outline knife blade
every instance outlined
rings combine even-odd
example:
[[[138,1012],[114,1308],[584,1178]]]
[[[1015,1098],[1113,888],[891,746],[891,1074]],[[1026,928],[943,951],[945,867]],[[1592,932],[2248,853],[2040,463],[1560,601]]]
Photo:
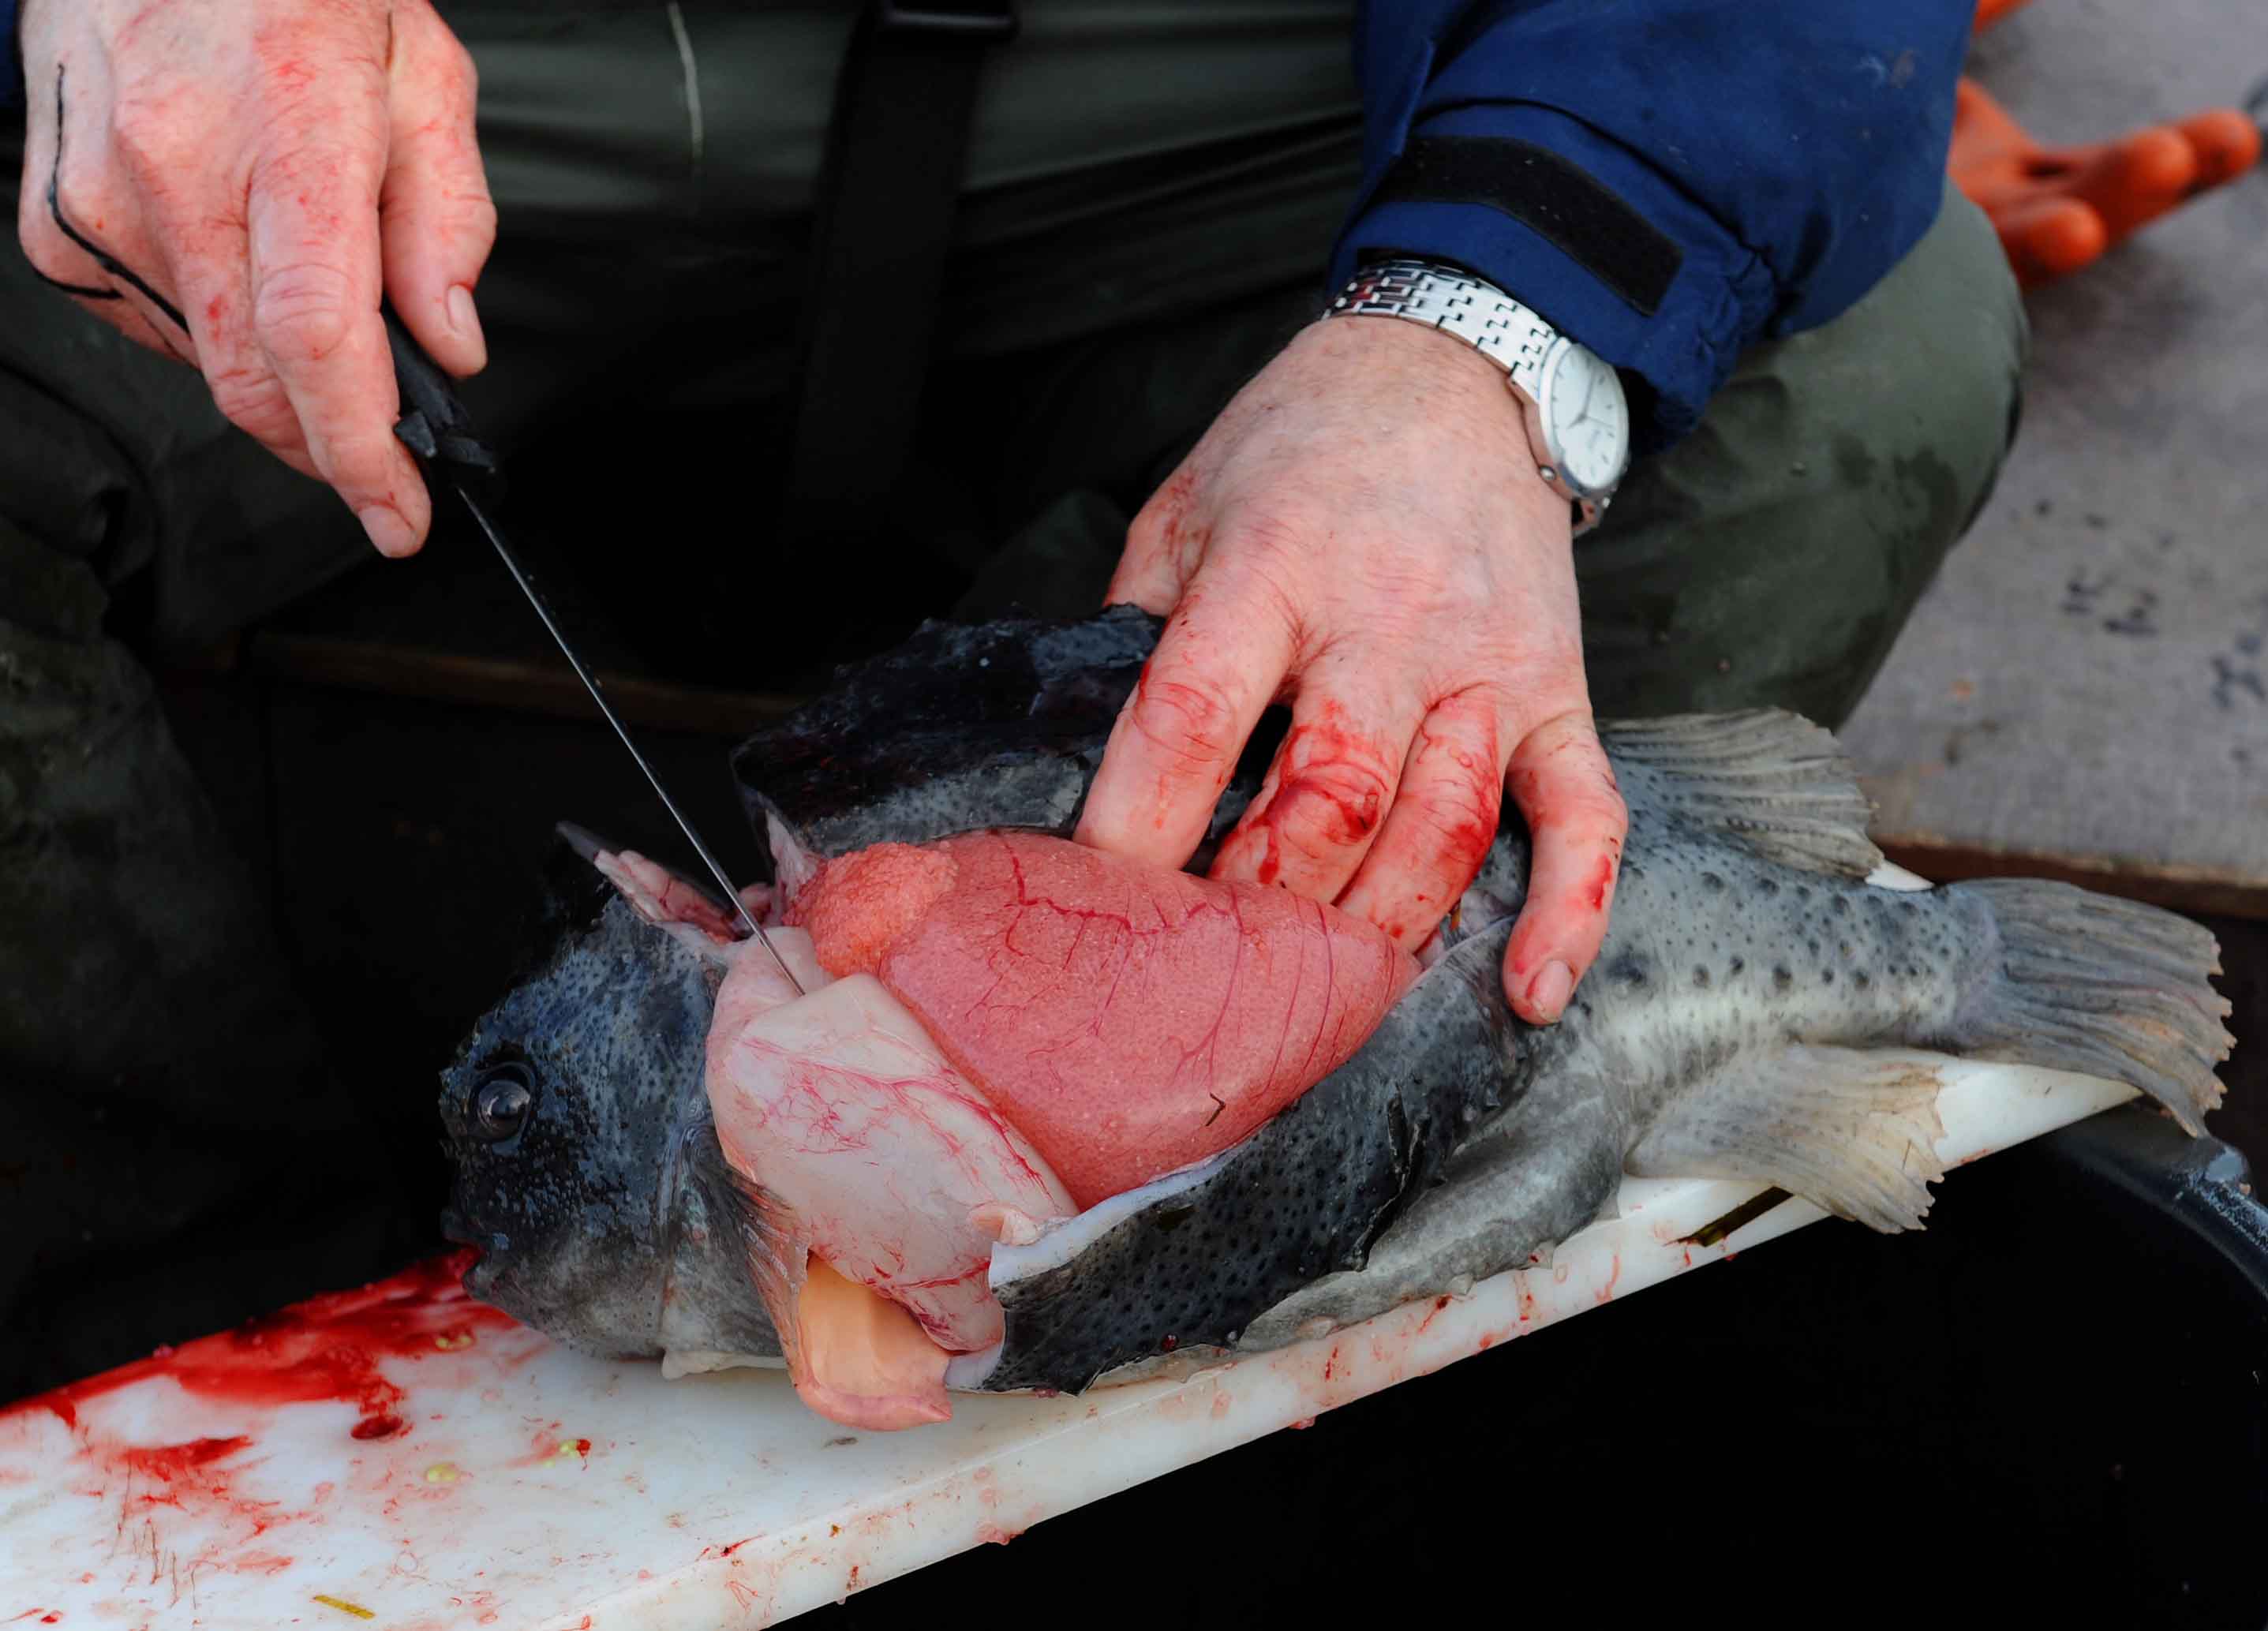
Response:
[[[682,834],[721,889],[737,917],[764,948],[794,990],[803,992],[801,985],[719,863],[662,782],[604,693],[599,676],[583,659],[504,535],[474,492],[467,473],[484,474],[497,470],[497,459],[472,432],[469,415],[446,374],[406,329],[389,303],[382,309],[403,410],[394,432],[417,455],[425,474],[453,492],[484,534],[590,696]]]

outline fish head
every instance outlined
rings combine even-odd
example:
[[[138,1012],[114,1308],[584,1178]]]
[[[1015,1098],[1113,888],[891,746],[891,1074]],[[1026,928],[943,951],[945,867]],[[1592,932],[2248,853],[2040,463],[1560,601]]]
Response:
[[[742,1272],[722,1272],[727,1249],[710,1225],[716,1209],[699,1176],[716,1142],[703,1079],[704,1045],[723,964],[685,924],[656,922],[652,892],[624,882],[619,856],[574,829],[563,829],[573,854],[556,858],[547,916],[548,950],[475,1026],[442,1076],[439,1112],[456,1176],[444,1231],[482,1253],[465,1278],[471,1293],[579,1350],[611,1358],[655,1355],[670,1348],[766,1352],[769,1327]]]

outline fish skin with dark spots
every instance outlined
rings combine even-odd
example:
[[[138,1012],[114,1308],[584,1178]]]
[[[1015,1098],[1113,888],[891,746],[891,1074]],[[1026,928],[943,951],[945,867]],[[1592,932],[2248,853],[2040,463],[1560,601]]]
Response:
[[[2228,1049],[2212,937],[2173,914],[2043,881],[1990,880],[1909,892],[1874,886],[1865,800],[1829,734],[1789,715],[1759,712],[1620,724],[1602,732],[1631,818],[1619,866],[1600,888],[1614,912],[1595,972],[1555,1027],[1527,1027],[1507,1008],[1498,971],[1527,885],[1528,835],[1510,815],[1414,981],[1354,1054],[1230,1149],[992,1249],[990,1278],[1006,1333],[996,1349],[954,1356],[946,1387],[1074,1390],[1167,1352],[1257,1351],[1522,1266],[1597,1217],[1623,1174],[1727,1177],[1777,1186],[1881,1230],[1915,1226],[1929,1203],[1939,1066],[1950,1056],[2006,1060],[2130,1082],[2195,1130],[2220,1092],[2213,1070]],[[446,1077],[442,1109],[460,1167],[453,1227],[490,1247],[475,1287],[531,1324],[596,1352],[672,1355],[681,1369],[778,1352],[761,1304],[732,1260],[765,1245],[706,1120],[700,1047],[718,981],[702,949],[642,921],[626,901],[585,902],[548,959],[482,1023]],[[792,869],[880,844],[930,846],[984,830],[1069,834],[1114,719],[1156,637],[1156,621],[1123,607],[1078,623],[930,624],[900,650],[843,672],[833,689],[734,754],[752,818],[778,824]],[[1189,870],[1200,874],[1256,792],[1284,728],[1279,717],[1256,735]],[[535,1075],[527,1126],[483,1142],[478,1095],[518,1105],[504,1064]]]

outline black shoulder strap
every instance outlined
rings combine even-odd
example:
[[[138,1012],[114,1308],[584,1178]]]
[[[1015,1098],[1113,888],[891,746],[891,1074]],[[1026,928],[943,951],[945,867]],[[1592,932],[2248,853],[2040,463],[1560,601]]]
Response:
[[[935,0],[921,5],[873,0],[858,19],[836,88],[828,151],[821,168],[791,431],[780,545],[790,549],[830,540],[864,542],[879,531],[910,452],[961,182],[979,76],[986,51],[1015,33],[1013,0]]]

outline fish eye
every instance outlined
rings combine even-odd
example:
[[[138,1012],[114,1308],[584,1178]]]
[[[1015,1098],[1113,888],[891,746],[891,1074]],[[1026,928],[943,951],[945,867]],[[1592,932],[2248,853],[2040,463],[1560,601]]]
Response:
[[[521,1130],[535,1100],[535,1077],[527,1065],[515,1061],[491,1065],[480,1074],[471,1095],[470,1130],[475,1137],[485,1142],[497,1142],[511,1138]]]

